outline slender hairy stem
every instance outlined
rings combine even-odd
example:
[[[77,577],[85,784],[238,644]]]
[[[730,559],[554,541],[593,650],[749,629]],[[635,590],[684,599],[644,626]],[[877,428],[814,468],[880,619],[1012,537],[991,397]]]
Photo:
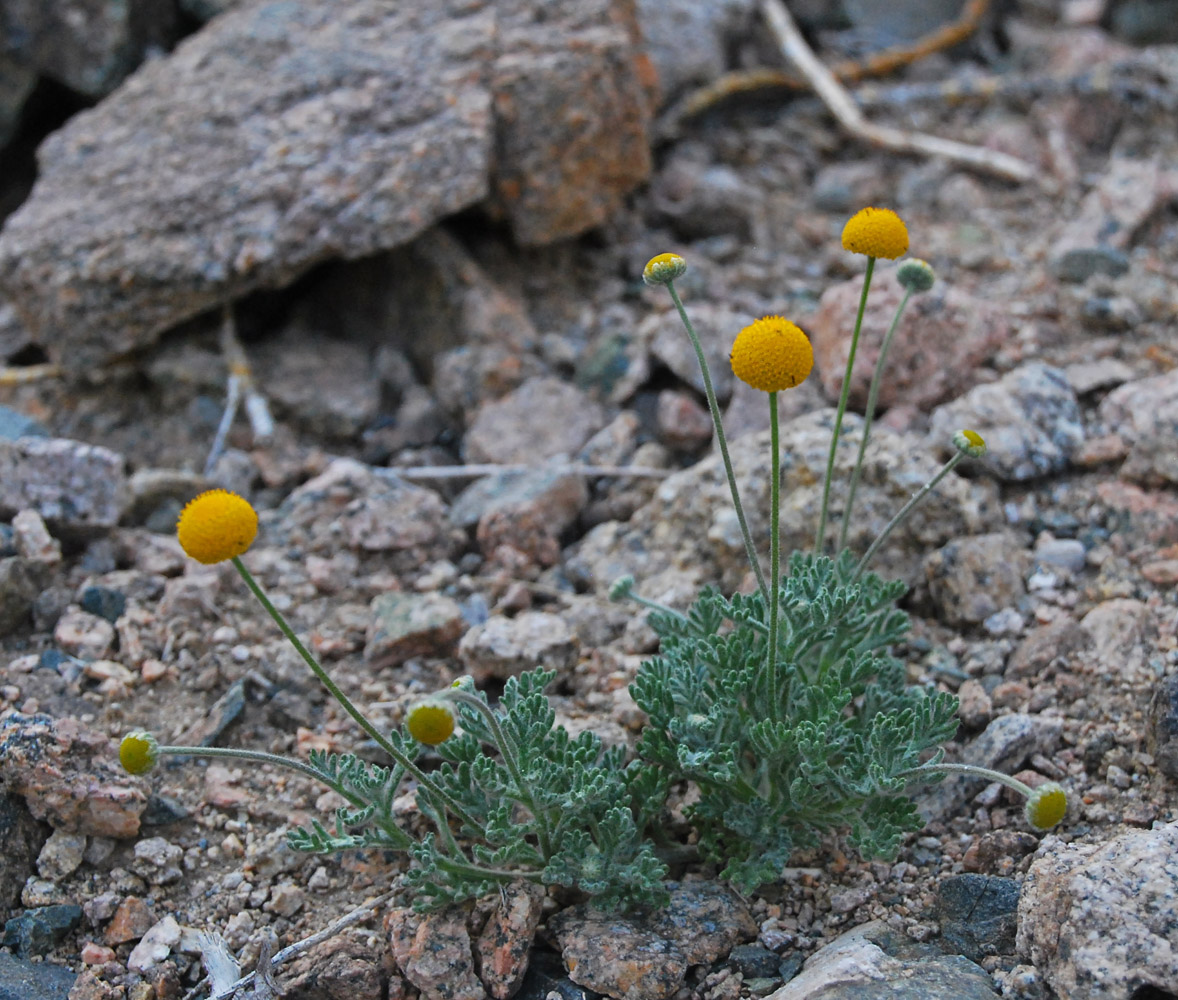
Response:
[[[777,392],[769,392],[771,455],[770,509],[770,554],[771,588],[769,593],[768,680],[771,718],[780,719],[780,711],[777,666],[780,555],[780,465],[779,422]]]
[[[897,526],[905,520],[915,506],[951,471],[966,457],[964,452],[959,451],[951,458],[946,463],[934,477],[917,491],[885,527],[873,542],[858,564],[850,582],[853,582],[860,576],[874,555]]]
[[[246,584],[292,645],[326,689],[362,729],[369,736],[395,761],[450,809],[455,816],[475,831],[482,826],[410,759],[390,742],[353,704],[299,639],[280,612],[274,606],[241,561],[240,557],[235,557],[231,560]]]
[[[876,260],[873,256],[868,258],[857,316],[849,351],[840,398],[837,409],[834,427],[832,433],[824,482],[823,496],[814,547],[815,555],[821,555],[823,550],[834,464],[843,419],[849,398],[854,362],[869,290]]]
[[[708,364],[698,337],[672,282],[667,282],[666,286],[688,333],[700,367],[706,395],[739,524],[741,529],[748,559],[762,594],[767,592],[766,583],[752,539],[737,485]]]
[[[520,753],[517,743],[502,727],[494,711],[480,698],[458,688],[450,688],[443,693],[445,697],[469,706],[480,713],[490,729],[495,742],[518,790],[520,799],[536,819],[541,850],[546,861],[552,856],[551,837],[547,815],[536,803],[524,781],[519,761]]]
[[[642,596],[632,591],[627,596],[636,603],[649,609],[682,620],[686,620],[684,615],[678,611],[660,602]]]
[[[1033,794],[1033,790],[1026,784],[1011,776],[988,768],[973,765],[941,762],[936,764],[926,764],[896,773],[896,777],[902,778],[931,776],[940,773],[956,773],[985,779],[1001,783],[1027,798]]]
[[[912,287],[908,287],[897,309],[890,327],[882,343],[870,386],[859,450],[853,470],[840,529],[838,551],[846,548],[847,537],[855,498],[877,403],[882,375],[890,345],[912,291]]]

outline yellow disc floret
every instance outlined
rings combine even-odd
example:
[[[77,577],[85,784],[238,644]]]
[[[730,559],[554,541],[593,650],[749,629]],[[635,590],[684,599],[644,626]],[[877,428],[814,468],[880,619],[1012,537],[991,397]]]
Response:
[[[121,742],[119,753],[120,763],[127,772],[133,775],[140,775],[150,772],[155,766],[159,757],[159,745],[152,734],[144,731],[137,731],[126,734]]]
[[[972,429],[961,429],[955,433],[952,440],[954,445],[959,451],[972,458],[981,458],[987,453],[987,446],[982,436]]]
[[[768,392],[774,392],[797,386],[807,377],[813,367],[813,349],[805,333],[793,323],[779,316],[769,316],[758,320],[743,329],[736,337],[730,356],[732,370],[737,377],[754,388]]]
[[[867,207],[855,214],[845,225],[842,235],[842,246],[848,251],[876,258],[897,259],[908,251],[909,237],[905,224],[895,212],[889,209]]]
[[[436,746],[450,737],[455,730],[456,720],[454,709],[449,702],[441,698],[430,698],[417,703],[409,710],[406,721],[409,733],[416,741],[429,746]]]
[[[654,286],[664,284],[668,284],[684,274],[687,268],[686,261],[680,255],[668,252],[657,255],[649,260],[643,271],[643,279],[646,284]]]
[[[255,511],[248,501],[238,495],[223,489],[215,489],[201,494],[188,503],[181,513],[177,527],[178,540],[186,554],[204,564],[214,564],[243,554],[251,545],[257,534],[258,519]]]
[[[1046,782],[1035,788],[1025,804],[1024,813],[1029,824],[1039,830],[1047,830],[1059,823],[1066,816],[1067,806],[1067,796],[1063,788],[1057,782]]]

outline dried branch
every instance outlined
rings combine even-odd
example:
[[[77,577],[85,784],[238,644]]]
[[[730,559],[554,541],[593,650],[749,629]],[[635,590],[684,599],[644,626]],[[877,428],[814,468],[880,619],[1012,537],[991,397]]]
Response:
[[[780,0],[761,0],[761,10],[785,56],[805,78],[833,115],[848,133],[877,147],[897,152],[936,156],[1010,181],[1023,182],[1033,179],[1036,171],[1029,163],[1007,154],[933,136],[875,124],[868,121],[849,92],[817,57],[802,36],[793,19]]]

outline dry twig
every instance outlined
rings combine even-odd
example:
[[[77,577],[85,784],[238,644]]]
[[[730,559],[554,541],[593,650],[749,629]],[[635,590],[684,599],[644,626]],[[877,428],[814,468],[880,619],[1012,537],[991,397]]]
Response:
[[[1007,180],[1023,182],[1033,179],[1035,172],[1030,164],[1004,153],[924,134],[874,124],[867,120],[849,92],[817,57],[805,40],[781,0],[761,0],[761,10],[785,56],[798,70],[834,116],[847,132],[877,147],[899,152],[937,156]]]
[[[244,350],[237,336],[235,322],[231,306],[225,305],[220,333],[221,350],[228,370],[226,405],[205,465],[204,474],[208,477],[224,449],[225,442],[243,396],[247,414],[255,439],[263,442],[273,435],[274,426],[266,399],[255,386],[251,368]]]
[[[283,949],[266,962],[268,976],[270,970],[301,954],[318,943],[328,939],[347,927],[364,919],[377,909],[390,901],[398,890],[393,890],[381,896],[367,901],[318,932]],[[256,973],[250,972],[209,998],[209,1000],[229,1000],[234,994],[254,981]],[[184,1000],[194,1000],[208,982],[206,977],[186,994]]]
[[[575,464],[546,466],[528,465],[471,464],[456,466],[434,466],[390,467],[389,471],[408,479],[426,480],[460,478],[475,478],[502,473],[520,473],[539,470],[552,471],[589,477],[645,478],[665,478],[675,470],[641,466],[600,466]]]
[[[60,365],[50,363],[22,366],[0,366],[0,386],[14,386],[27,384],[45,379],[62,377],[63,371]]]

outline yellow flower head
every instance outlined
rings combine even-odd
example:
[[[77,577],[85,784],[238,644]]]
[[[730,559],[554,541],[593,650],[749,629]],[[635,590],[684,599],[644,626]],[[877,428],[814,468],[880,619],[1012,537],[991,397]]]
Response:
[[[243,554],[251,545],[257,534],[258,519],[255,511],[248,501],[238,495],[223,489],[216,489],[200,494],[186,505],[180,515],[177,527],[178,540],[186,554],[204,564],[214,564]]]
[[[966,455],[973,458],[981,458],[986,454],[987,446],[982,436],[972,429],[962,429],[955,433],[952,440],[955,447]]]
[[[793,387],[805,380],[813,367],[813,352],[811,344],[805,333],[793,323],[779,316],[768,316],[760,319],[742,329],[735,339],[730,356],[731,365],[735,375],[753,388],[768,392],[774,392]]]
[[[429,746],[435,746],[443,742],[453,734],[456,724],[456,718],[454,710],[450,703],[442,698],[430,698],[417,703],[409,710],[406,721],[409,733],[416,741]]]
[[[152,734],[144,731],[137,731],[126,734],[121,742],[119,753],[120,762],[125,771],[133,775],[140,775],[150,772],[155,766],[159,757],[159,744]]]
[[[663,253],[651,258],[645,266],[643,272],[643,279],[645,283],[652,286],[668,284],[684,274],[688,268],[684,258],[674,253]]]
[[[1067,806],[1067,796],[1063,788],[1057,782],[1047,782],[1034,789],[1025,806],[1024,813],[1029,824],[1037,830],[1047,830],[1059,823],[1066,816]]]
[[[846,224],[842,233],[842,246],[848,251],[876,258],[897,259],[908,251],[909,237],[905,224],[893,210],[867,207],[855,214]]]

